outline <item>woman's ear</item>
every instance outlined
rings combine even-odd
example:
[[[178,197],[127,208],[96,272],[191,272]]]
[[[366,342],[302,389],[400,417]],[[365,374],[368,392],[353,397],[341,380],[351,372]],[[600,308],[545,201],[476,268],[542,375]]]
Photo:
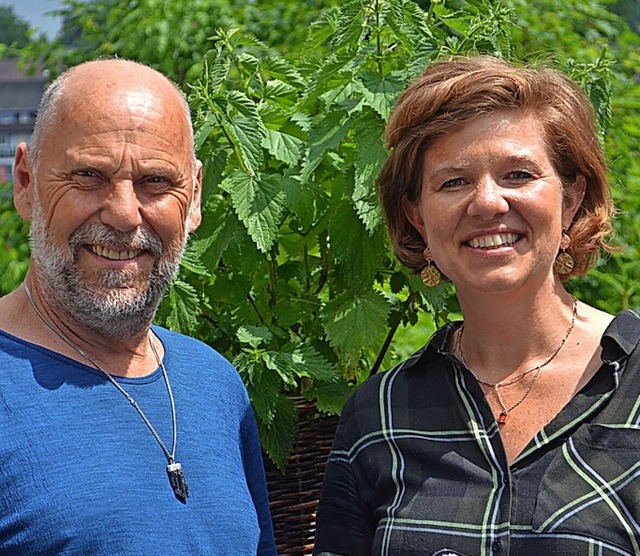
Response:
[[[425,242],[427,244],[427,237],[425,225],[421,210],[419,201],[414,203],[409,200],[406,194],[402,198],[402,208],[406,217],[413,226],[420,234]]]
[[[562,223],[565,228],[569,228],[584,199],[587,184],[586,177],[581,173],[577,173],[574,183],[564,189]]]
[[[31,220],[33,204],[33,189],[35,186],[35,179],[33,169],[28,157],[27,147],[26,143],[22,142],[18,146],[16,150],[14,164],[14,179],[13,194],[14,206],[21,217],[26,220]]]

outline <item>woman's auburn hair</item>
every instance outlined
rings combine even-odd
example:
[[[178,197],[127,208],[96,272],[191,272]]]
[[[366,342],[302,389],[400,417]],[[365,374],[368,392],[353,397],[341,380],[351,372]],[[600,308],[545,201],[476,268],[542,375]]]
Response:
[[[611,219],[614,210],[604,153],[598,137],[593,106],[579,86],[559,71],[544,67],[523,67],[491,56],[452,57],[433,63],[401,94],[386,127],[387,146],[391,151],[377,180],[377,186],[394,252],[401,262],[417,273],[427,264],[422,254],[426,246],[420,234],[408,220],[403,209],[403,198],[415,204],[420,199],[425,152],[439,138],[457,131],[480,116],[511,110],[527,114],[538,122],[544,134],[550,158],[565,188],[572,186],[580,172],[586,179],[585,197],[567,232],[571,239],[570,253],[576,261],[573,271],[562,279],[575,275],[583,275],[597,260],[601,249],[611,249],[605,240],[612,232]]]

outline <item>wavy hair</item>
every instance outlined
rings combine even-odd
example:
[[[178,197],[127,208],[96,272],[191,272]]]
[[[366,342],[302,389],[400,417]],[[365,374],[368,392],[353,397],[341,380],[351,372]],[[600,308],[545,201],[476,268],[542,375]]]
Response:
[[[579,172],[585,176],[587,184],[584,198],[567,233],[571,239],[570,251],[576,263],[571,275],[582,275],[596,262],[601,249],[611,250],[606,241],[612,230],[611,219],[614,210],[603,149],[598,137],[593,106],[579,86],[558,70],[542,67],[522,67],[490,56],[452,57],[433,63],[401,95],[386,127],[387,144],[391,152],[377,180],[377,186],[394,252],[401,262],[418,273],[426,264],[423,255],[425,244],[421,236],[408,220],[402,207],[403,197],[417,203],[421,192],[425,152],[439,138],[459,130],[468,123],[481,116],[507,110],[519,111],[534,117],[543,131],[549,155],[566,189],[573,184]]]

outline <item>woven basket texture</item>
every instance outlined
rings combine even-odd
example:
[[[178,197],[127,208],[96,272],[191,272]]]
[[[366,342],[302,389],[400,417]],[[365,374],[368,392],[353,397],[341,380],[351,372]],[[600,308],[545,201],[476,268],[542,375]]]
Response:
[[[296,399],[298,417],[295,443],[284,474],[279,471],[266,455],[264,455],[271,510],[277,547],[279,556],[304,556],[312,554],[315,534],[315,522],[317,506],[320,494],[326,461],[330,451],[339,417],[320,414],[313,403],[303,399]]]

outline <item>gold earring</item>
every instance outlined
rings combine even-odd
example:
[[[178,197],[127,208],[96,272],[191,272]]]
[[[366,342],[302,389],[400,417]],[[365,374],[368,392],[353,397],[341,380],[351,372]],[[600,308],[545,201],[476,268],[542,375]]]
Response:
[[[433,263],[433,259],[430,252],[428,245],[423,251],[423,255],[427,263],[427,264],[422,270],[420,274],[421,279],[424,284],[428,287],[432,287],[438,285],[442,280],[442,276],[440,272],[437,267]]]
[[[561,276],[565,276],[570,274],[574,268],[575,264],[575,260],[571,254],[567,252],[567,248],[569,248],[571,243],[571,239],[564,229],[560,247],[560,253],[558,254],[554,263],[554,269],[557,274]]]

